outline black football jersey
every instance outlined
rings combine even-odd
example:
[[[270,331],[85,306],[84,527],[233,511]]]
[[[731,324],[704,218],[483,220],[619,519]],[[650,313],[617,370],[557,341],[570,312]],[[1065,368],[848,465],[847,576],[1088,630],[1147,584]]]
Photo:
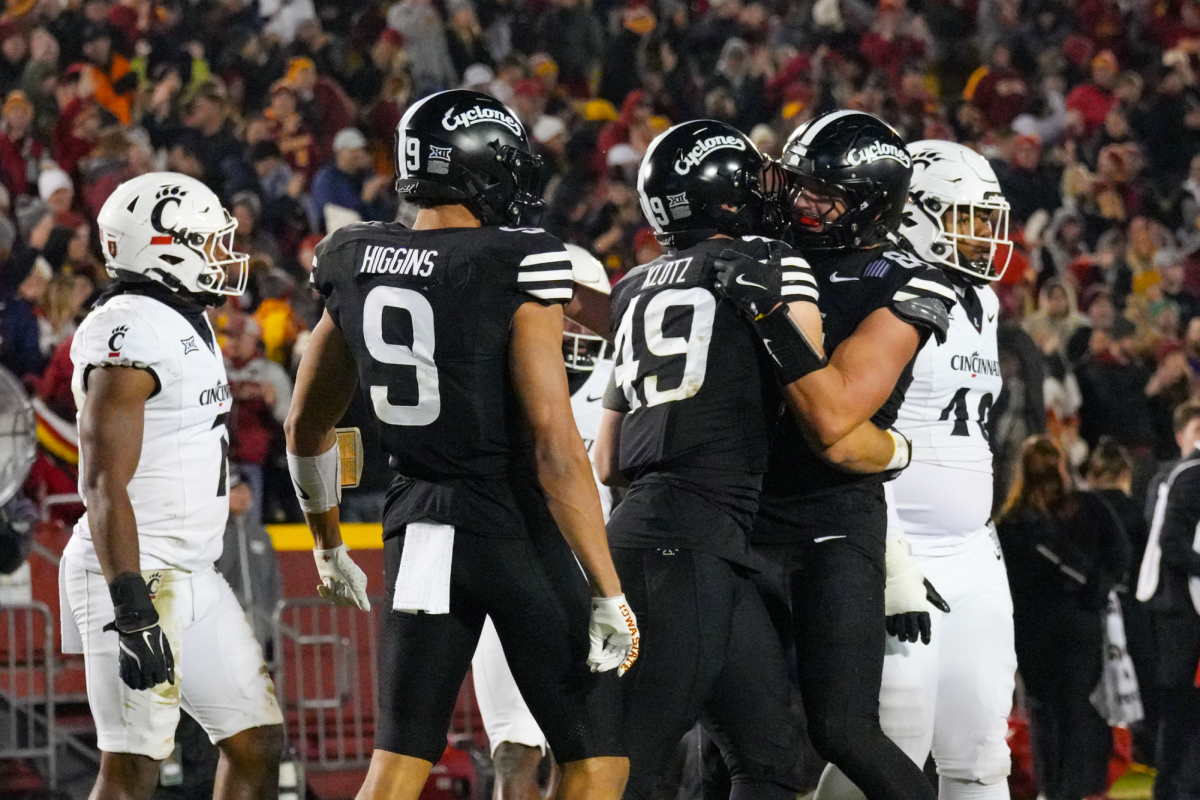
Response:
[[[613,290],[612,304],[615,327],[613,385],[620,395],[605,404],[628,412],[621,427],[620,468],[634,485],[608,529],[613,546],[693,545],[727,557],[726,547],[711,540],[724,535],[742,542],[756,510],[762,475],[767,467],[769,433],[780,399],[769,359],[758,335],[736,307],[716,293],[714,259],[728,247],[751,253],[764,245],[750,237],[741,240],[711,239],[633,269]],[[671,486],[653,494],[658,508],[646,508],[636,521],[629,519],[638,493],[653,484]],[[720,510],[734,524],[729,532],[716,532]],[[688,501],[689,492],[702,499]]]
[[[908,251],[876,249],[846,253],[816,254],[808,259],[818,280],[825,352],[831,356],[872,312],[913,297],[935,297],[952,306],[955,294],[943,270],[930,265]],[[764,480],[760,511],[753,534],[756,541],[786,540],[789,522],[797,512],[795,504],[829,490],[860,483],[882,482],[889,473],[866,475],[848,473],[831,466],[810,449],[788,410],[781,412],[773,433],[769,470]],[[870,420],[882,429],[893,426],[912,378],[913,361],[909,362],[888,399]],[[934,330],[921,327],[922,347]]]
[[[380,440],[400,476],[390,492],[386,526],[390,533],[404,523],[425,517],[493,536],[525,536],[510,481],[532,475],[530,440],[509,376],[510,325],[517,308],[526,302],[567,303],[572,296],[571,263],[562,243],[539,229],[477,228],[410,230],[397,224],[363,223],[340,229],[317,247],[312,283],[327,300],[327,311],[342,332],[356,362],[360,384],[378,429]]]

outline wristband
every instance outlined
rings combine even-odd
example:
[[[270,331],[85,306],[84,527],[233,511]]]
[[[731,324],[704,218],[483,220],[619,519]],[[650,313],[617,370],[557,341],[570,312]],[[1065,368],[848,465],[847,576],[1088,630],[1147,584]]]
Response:
[[[755,320],[753,324],[773,360],[778,378],[783,385],[787,385],[825,367],[829,361],[817,353],[804,331],[791,319],[786,303],[767,314]]]
[[[891,436],[895,448],[891,459],[886,468],[887,471],[896,470],[902,470],[908,467],[911,461],[912,455],[912,449],[911,442],[901,433],[893,428],[888,428],[887,433]]]
[[[311,514],[323,513],[340,504],[341,495],[341,482],[340,477],[341,461],[339,448],[336,441],[325,453],[314,457],[300,457],[287,452],[288,470],[293,482],[299,503],[304,512]]]
[[[125,572],[117,576],[109,585],[110,596],[114,605],[116,630],[122,633],[132,633],[148,629],[159,622],[159,615],[154,606],[148,586],[140,574],[133,572]]]

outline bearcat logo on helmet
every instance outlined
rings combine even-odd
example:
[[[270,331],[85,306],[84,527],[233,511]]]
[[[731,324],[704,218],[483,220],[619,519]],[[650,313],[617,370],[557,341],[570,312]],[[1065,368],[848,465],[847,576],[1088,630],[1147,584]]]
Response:
[[[746,149],[745,140],[738,137],[722,135],[719,135],[696,141],[688,153],[680,155],[673,166],[678,175],[687,175],[693,167],[698,166],[704,158],[714,151],[721,149],[734,149],[742,151]]]
[[[468,127],[481,122],[494,122],[503,125],[515,135],[519,137],[523,135],[523,129],[518,121],[504,111],[475,105],[474,107],[456,114],[456,106],[452,106],[444,115],[442,121],[443,128],[448,131],[452,131],[460,127]]]
[[[877,141],[865,147],[851,150],[847,154],[847,162],[852,166],[858,166],[864,163],[873,163],[880,160],[887,159],[896,161],[907,167],[913,166],[911,159],[906,149]]]

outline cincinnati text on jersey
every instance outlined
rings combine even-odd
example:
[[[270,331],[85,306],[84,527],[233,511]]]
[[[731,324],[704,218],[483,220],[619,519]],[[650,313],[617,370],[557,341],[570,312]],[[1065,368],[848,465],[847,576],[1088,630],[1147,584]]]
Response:
[[[424,250],[416,248],[396,247],[380,245],[368,245],[364,248],[359,273],[412,275],[428,278],[434,267],[433,259],[439,254],[437,250]]]
[[[977,351],[969,356],[963,355],[956,355],[951,357],[950,362],[951,369],[955,371],[972,373],[972,377],[978,374],[994,376],[1000,376],[1000,371],[998,361],[981,357]]]
[[[199,396],[199,402],[201,406],[217,403],[222,403],[231,399],[231,388],[229,383],[220,383],[215,387],[202,390]]]

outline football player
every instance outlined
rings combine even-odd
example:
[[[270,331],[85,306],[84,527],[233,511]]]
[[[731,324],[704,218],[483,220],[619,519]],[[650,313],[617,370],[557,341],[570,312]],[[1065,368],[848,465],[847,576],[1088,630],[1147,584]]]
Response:
[[[480,713],[489,742],[495,773],[494,800],[539,800],[541,793],[538,784],[539,765],[548,748],[545,736],[530,712],[513,678],[494,625],[489,618],[485,623],[472,663],[472,676]],[[563,351],[574,418],[590,457],[599,431],[603,394],[612,370],[611,348],[609,342],[570,320],[564,322]],[[610,283],[602,264],[582,247],[567,244],[575,289],[586,287],[605,296],[611,293]],[[611,506],[611,489],[598,484],[603,516],[607,521]],[[555,782],[553,777],[546,793],[550,797]]]
[[[925,585],[901,546],[886,546],[887,514],[881,474],[858,474],[833,467],[822,453],[867,422],[885,430],[892,425],[911,378],[912,361],[929,335],[944,339],[955,294],[943,273],[904,249],[898,233],[913,165],[903,141],[884,121],[861,111],[831,111],[798,128],[786,142],[781,161],[787,188],[781,193],[787,240],[809,260],[819,289],[827,365],[785,386],[791,413],[780,420],[773,435],[770,461],[751,538],[758,551],[783,570],[782,597],[763,586],[780,619],[790,616],[810,737],[819,754],[839,766],[872,800],[931,799],[935,796],[923,773],[879,728],[878,697],[887,626],[915,639],[927,612]],[[725,295],[752,312],[764,275],[749,266],[725,273],[721,285]],[[782,326],[765,329],[770,314],[755,326],[774,349],[788,330]],[[885,605],[885,565],[895,599]]]
[[[961,144],[932,140],[909,144],[914,168],[902,232],[921,259],[944,268],[958,300],[945,341],[921,349],[895,426],[913,442],[913,463],[893,482],[886,484],[890,535],[894,528],[910,542],[918,570],[935,585],[954,613],[932,610],[933,640],[926,646],[890,641],[884,663],[880,705],[881,729],[921,767],[932,750],[940,778],[939,796],[945,800],[1007,800],[1010,754],[1006,739],[1017,665],[1013,637],[1013,606],[996,532],[990,519],[993,486],[992,455],[989,444],[990,409],[1001,388],[997,343],[998,298],[988,285],[1002,276],[1009,251],[1005,246],[997,269],[997,250],[1006,243],[1009,208],[992,168],[983,157]],[[817,800],[851,800],[862,795],[832,764],[822,778]]]
[[[371,765],[359,797],[415,800],[443,750],[453,708],[487,616],[492,618],[518,686],[563,768],[564,796],[618,799],[628,773],[616,726],[617,668],[634,663],[638,630],[608,553],[598,496],[582,441],[573,421],[562,353],[563,305],[572,297],[571,262],[561,243],[539,229],[519,227],[540,202],[533,193],[541,167],[514,112],[486,94],[456,90],[428,96],[410,106],[398,126],[396,145],[397,191],[421,207],[412,230],[393,224],[357,224],[341,229],[318,246],[312,277],[327,306],[301,363],[286,429],[290,471],[314,539],[322,594],[336,602],[368,608],[365,579],[348,555],[338,527],[339,463],[334,426],[350,401],[356,378],[370,401],[382,442],[398,474],[390,490],[384,518],[386,599],[380,634],[380,713]]]
[[[644,214],[669,252],[632,270],[613,290],[614,370],[595,461],[603,479],[628,481],[630,488],[608,523],[608,534],[618,572],[645,624],[639,660],[625,680],[625,738],[631,759],[627,799],[648,798],[686,733],[702,715],[731,759],[734,798],[792,798],[802,786],[802,739],[792,717],[783,654],[764,604],[748,575],[756,568],[745,535],[752,522],[767,461],[768,432],[780,401],[775,372],[786,383],[822,365],[820,353],[806,343],[821,340],[816,281],[804,260],[784,244],[752,236],[764,214],[763,157],[746,136],[725,123],[701,120],[676,125],[651,142],[638,173],[638,191]],[[722,299],[715,287],[723,270],[761,266],[769,275],[754,274],[762,306],[802,341],[806,353],[768,351],[737,305]],[[872,428],[887,450],[880,469],[891,459],[896,445],[888,435]],[[808,339],[796,326],[809,324]]]
[[[150,173],[121,184],[105,202],[97,218],[107,269],[116,281],[80,326],[72,342],[73,390],[80,415],[80,491],[88,511],[78,522],[60,564],[64,652],[84,654],[89,705],[96,727],[102,763],[91,798],[149,798],[158,782],[160,762],[172,753],[181,703],[220,749],[215,797],[263,797],[276,794],[283,721],[258,642],[234,593],[216,570],[229,508],[227,458],[231,396],[223,359],[204,310],[244,291],[247,257],[231,251],[236,222],[206,185],[178,173]]]

